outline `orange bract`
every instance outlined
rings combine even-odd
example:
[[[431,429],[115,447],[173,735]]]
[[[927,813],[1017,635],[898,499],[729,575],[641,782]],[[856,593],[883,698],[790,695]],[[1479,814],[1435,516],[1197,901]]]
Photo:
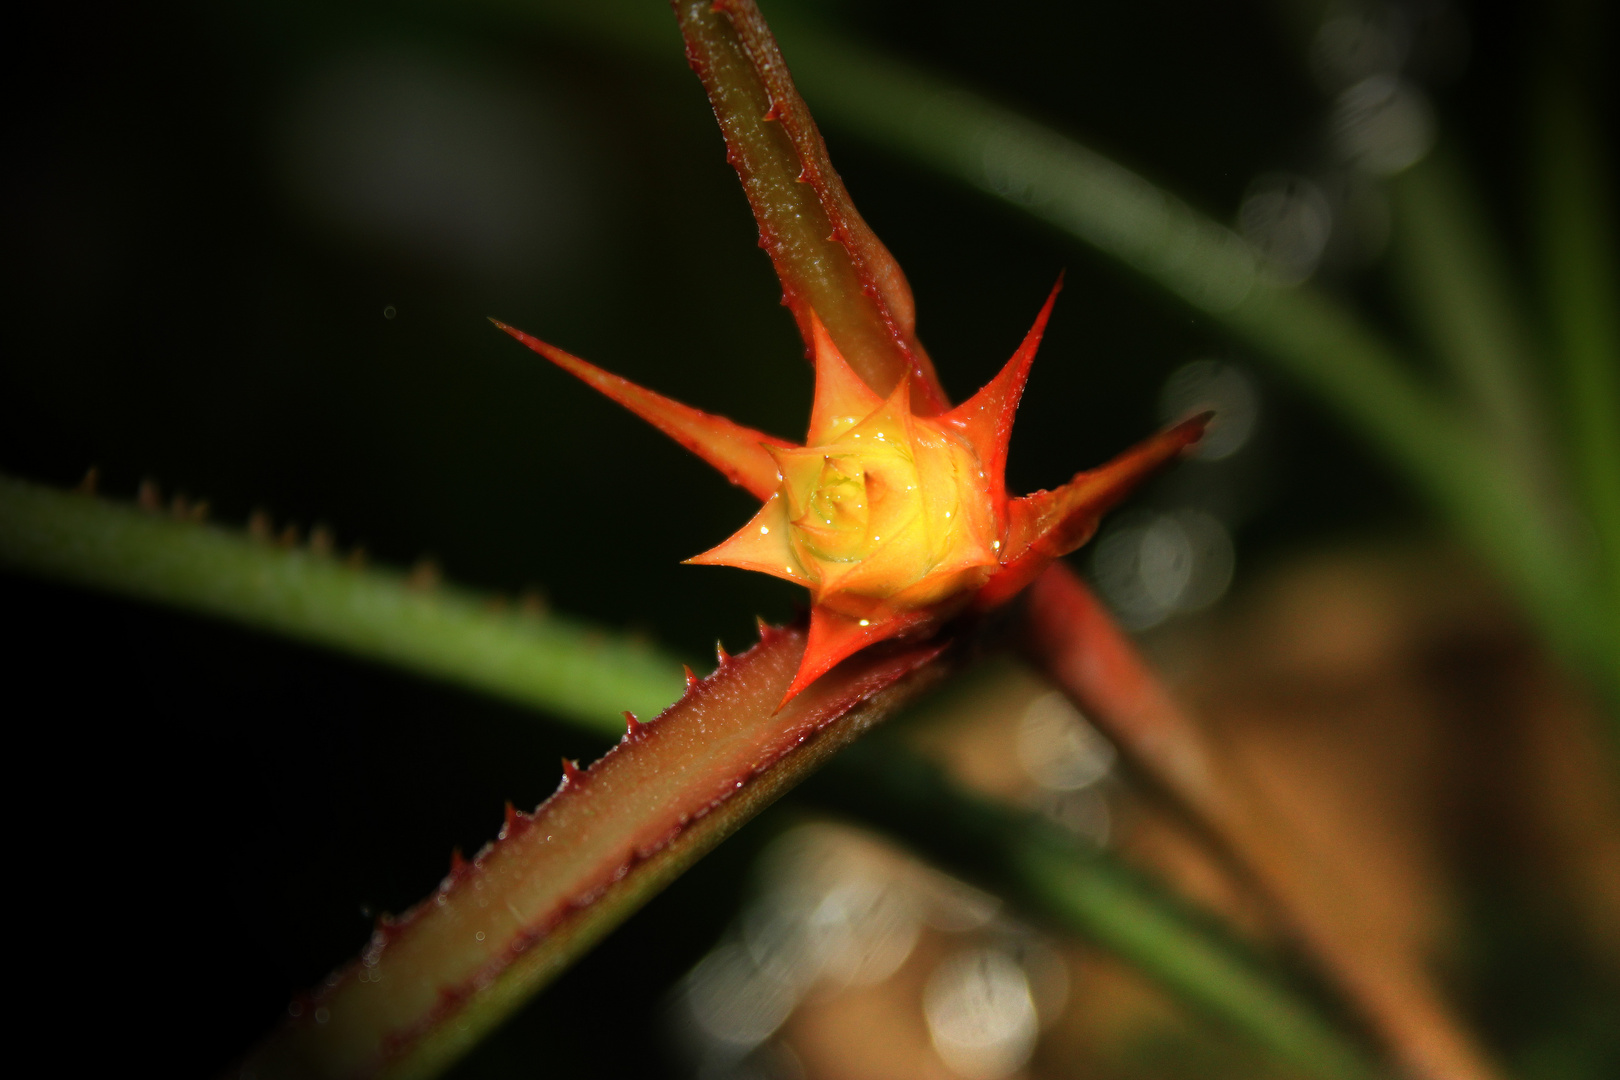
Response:
[[[817,385],[806,444],[797,446],[664,398],[499,322],[497,326],[665,432],[763,501],[760,511],[731,538],[688,561],[764,572],[809,587],[812,601],[808,648],[785,701],[860,648],[905,634],[921,634],[968,607],[990,607],[1010,599],[1046,565],[1090,538],[1101,515],[1146,476],[1198,439],[1207,417],[1190,419],[1093,472],[1083,472],[1056,490],[1010,500],[1005,489],[1005,467],[1014,414],[1060,285],[1053,290],[1020,347],[998,375],[967,402],[936,415],[919,415],[912,407],[913,380],[902,378],[885,398],[856,375],[813,310],[809,316]]]

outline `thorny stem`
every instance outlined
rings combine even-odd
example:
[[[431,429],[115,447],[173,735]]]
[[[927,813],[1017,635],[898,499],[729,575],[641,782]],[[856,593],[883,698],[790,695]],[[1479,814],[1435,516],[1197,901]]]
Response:
[[[569,769],[558,791],[531,816],[511,812],[498,840],[467,863],[455,865],[438,890],[399,919],[382,921],[362,955],[293,1007],[293,1015],[248,1057],[239,1073],[256,1078],[424,1077],[434,1076],[689,866],[849,742],[943,678],[953,666],[940,644],[867,650],[777,710],[804,651],[804,632],[763,627],[761,644],[700,680],[692,679],[683,698],[647,724],[632,719],[625,739],[587,770]]]
[[[529,706],[606,737],[625,730],[615,706],[658,691],[646,674],[674,676],[668,695],[641,713],[650,716],[677,694],[679,661],[655,649],[554,618],[569,634],[536,633],[531,619],[492,614],[471,595],[442,585],[427,595],[410,589],[400,574],[320,560],[305,551],[284,551],[231,530],[166,519],[97,498],[60,492],[0,477],[0,562],[22,571],[205,614],[328,646]],[[1334,1037],[1308,1004],[1188,920],[1151,890],[1123,889],[1115,883],[1130,874],[1099,851],[1072,863],[1006,860],[974,871],[991,888],[1017,896],[1044,897],[1038,910],[1058,927],[1105,945],[1189,1004],[1226,1022],[1249,1039],[1286,1055],[1313,1030],[1323,1032],[1323,1056],[1299,1063],[1314,1075],[1340,1080],[1348,1074],[1334,1066],[1354,1051],[1330,1052]],[[944,846],[949,839],[936,823],[959,822],[973,836],[993,836],[995,850],[1016,850],[1027,818],[1005,811],[972,825],[991,804],[964,798],[950,785],[909,783],[917,767],[898,764],[894,776],[896,787],[880,783],[860,797],[882,826],[911,843]],[[621,687],[583,705],[540,678],[514,679],[512,671],[546,671],[563,664],[580,686]],[[367,611],[410,613],[389,628],[386,648],[377,647],[378,628],[354,616],[357,596]],[[486,664],[477,651],[453,646],[462,634],[508,662]],[[583,932],[552,960],[559,965],[588,944]],[[273,602],[259,594],[267,581],[276,584]],[[1162,928],[1156,933],[1124,933],[1131,926]],[[1270,990],[1234,989],[1233,979]],[[841,781],[835,777],[816,789],[823,795]],[[1036,837],[1033,850],[1059,851]],[[912,831],[901,821],[935,823]],[[1206,962],[1184,963],[1186,957],[1214,957]]]
[[[1358,917],[1355,877],[1307,845],[1222,756],[1191,717],[1181,710],[1095,597],[1066,566],[1058,564],[1032,586],[1027,602],[1024,650],[1109,735],[1136,766],[1206,827],[1276,908],[1278,914],[1380,1036],[1407,1075],[1428,1080],[1488,1080],[1498,1074],[1438,994],[1433,982],[1409,953],[1392,947]]]
[[[703,83],[760,230],[760,245],[771,258],[804,341],[812,341],[812,311],[818,316],[850,365],[878,394],[886,396],[903,377],[911,377],[913,404],[923,414],[941,413],[947,406],[932,364],[916,338],[913,297],[899,266],[857,212],[830,160],[816,125],[787,72],[775,41],[752,0],[672,0],[693,70]]]

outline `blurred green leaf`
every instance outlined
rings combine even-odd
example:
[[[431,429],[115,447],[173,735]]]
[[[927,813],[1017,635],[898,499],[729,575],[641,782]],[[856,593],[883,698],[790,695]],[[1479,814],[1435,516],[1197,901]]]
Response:
[[[1539,359],[1519,296],[1472,182],[1453,153],[1443,146],[1393,179],[1390,186],[1395,214],[1392,242],[1403,301],[1434,352],[1450,370],[1471,416],[1490,440],[1536,485],[1554,484],[1556,463],[1548,452],[1540,388],[1531,377]]]
[[[306,550],[286,550],[223,528],[173,520],[131,507],[0,477],[0,563],[29,573],[197,612],[325,646],[527,705],[605,736],[618,737],[626,704],[654,715],[681,693],[680,663],[660,650],[559,618],[490,613],[475,595],[441,584],[428,593],[413,589],[401,573],[352,567]],[[1104,853],[1086,851],[1033,817],[965,796],[918,764],[879,757],[880,782],[873,783],[871,757],[838,768],[821,791],[843,789],[909,842],[950,856],[959,831],[966,852],[995,853],[987,882],[1031,903],[1056,925],[1110,948],[1198,1010],[1325,1080],[1372,1076],[1358,1052],[1291,989],[1252,963]]]
[[[1538,142],[1533,155],[1542,297],[1560,360],[1564,429],[1587,515],[1594,530],[1607,578],[1607,610],[1612,624],[1620,625],[1620,270],[1617,266],[1613,174],[1586,108],[1565,75],[1553,68],[1545,74],[1536,109]],[[1609,655],[1610,665],[1620,669],[1620,647]]]

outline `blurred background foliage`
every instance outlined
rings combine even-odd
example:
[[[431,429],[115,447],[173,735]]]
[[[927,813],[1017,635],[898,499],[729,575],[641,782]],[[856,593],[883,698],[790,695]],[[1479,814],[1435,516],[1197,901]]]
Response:
[[[244,522],[254,509],[397,564],[428,558],[455,580],[507,595],[535,589],[558,609],[649,635],[691,656],[752,641],[752,617],[791,618],[795,591],[761,576],[679,566],[746,516],[747,497],[488,327],[491,314],[677,398],[789,437],[803,426],[811,377],[697,82],[681,67],[520,4],[233,3],[31,11],[7,41],[5,362],[0,367],[0,469],[65,486],[96,465],[106,492],[131,496],[143,478],[208,501],[217,520]],[[38,921],[121,928],[56,940],[47,983],[61,993],[89,972],[121,1049],[187,1074],[215,1071],[367,934],[374,913],[404,907],[437,882],[451,846],[473,850],[494,830],[502,800],[532,806],[555,785],[557,755],[594,756],[590,738],[501,705],[213,623],[5,576],[5,608],[27,633],[9,651],[15,754],[49,794],[13,808],[66,898],[34,895]],[[982,383],[1010,353],[1060,268],[1068,282],[1022,409],[1009,472],[1014,489],[1050,486],[1144,436],[1197,384],[1252,405],[1253,430],[1223,457],[1194,460],[1147,492],[1082,562],[1166,662],[1207,672],[1212,639],[1266,617],[1176,611],[1281,591],[1310,554],[1331,547],[1401,594],[1449,574],[1488,594],[1404,482],[1319,402],[1272,374],[1216,323],[1053,230],[822,119],[833,157],[863,212],[911,276],[923,338],[956,395]],[[828,3],[767,6],[813,13],[856,40],[985,93],[1142,172],[1262,246],[1279,275],[1315,279],[1394,334],[1405,325],[1401,277],[1383,271],[1392,211],[1382,188],[1345,165],[1327,9],[1304,3]],[[718,939],[741,902],[753,856],[797,811],[790,807],[746,830],[654,903],[460,1068],[463,1074],[691,1075],[665,1019],[670,988]],[[1616,1065],[1613,968],[1555,913],[1503,886],[1503,872],[1446,847],[1442,884],[1406,884],[1439,905],[1458,986],[1491,1045],[1526,1075],[1595,1076]],[[1337,12],[1406,27],[1399,63],[1444,151],[1467,162],[1526,293],[1533,246],[1527,152],[1532,75],[1563,8],[1424,2]],[[1356,662],[1406,671],[1392,642],[1428,641],[1458,663],[1411,693],[1451,696],[1405,793],[1433,790],[1469,812],[1411,814],[1394,831],[1482,845],[1523,780],[1493,758],[1457,766],[1446,748],[1501,745],[1455,717],[1486,669],[1543,671],[1510,615],[1475,614],[1457,622],[1388,616],[1387,626],[1451,626],[1454,637],[1388,632]],[[1131,579],[1169,521],[1205,583],[1156,600]],[[1139,1060],[1157,1075],[1253,1075],[1239,1053],[1194,1024],[1192,1050],[1166,1065],[1163,1038]],[[1366,591],[1333,594],[1241,655],[1220,654],[1231,678],[1278,641],[1345,623]],[[1322,750],[1379,776],[1417,719],[1382,742]],[[135,1004],[142,985],[205,973],[161,1019]],[[1320,715],[1333,677],[1296,694],[1297,709]],[[1603,99],[1578,47],[1565,55],[1577,84]],[[680,36],[660,5],[662,49],[678,58]],[[1046,1053],[1041,1075],[1073,1075]]]

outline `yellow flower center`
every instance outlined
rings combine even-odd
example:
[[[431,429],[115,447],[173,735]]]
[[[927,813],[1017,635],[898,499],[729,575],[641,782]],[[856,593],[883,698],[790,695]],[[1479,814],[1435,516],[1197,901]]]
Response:
[[[994,518],[977,455],[965,439],[935,420],[909,415],[900,401],[890,400],[864,419],[828,433],[831,439],[817,446],[774,451],[780,469],[791,550],[812,581],[818,602],[860,613],[874,601],[889,601],[899,608],[925,607],[995,569]]]

